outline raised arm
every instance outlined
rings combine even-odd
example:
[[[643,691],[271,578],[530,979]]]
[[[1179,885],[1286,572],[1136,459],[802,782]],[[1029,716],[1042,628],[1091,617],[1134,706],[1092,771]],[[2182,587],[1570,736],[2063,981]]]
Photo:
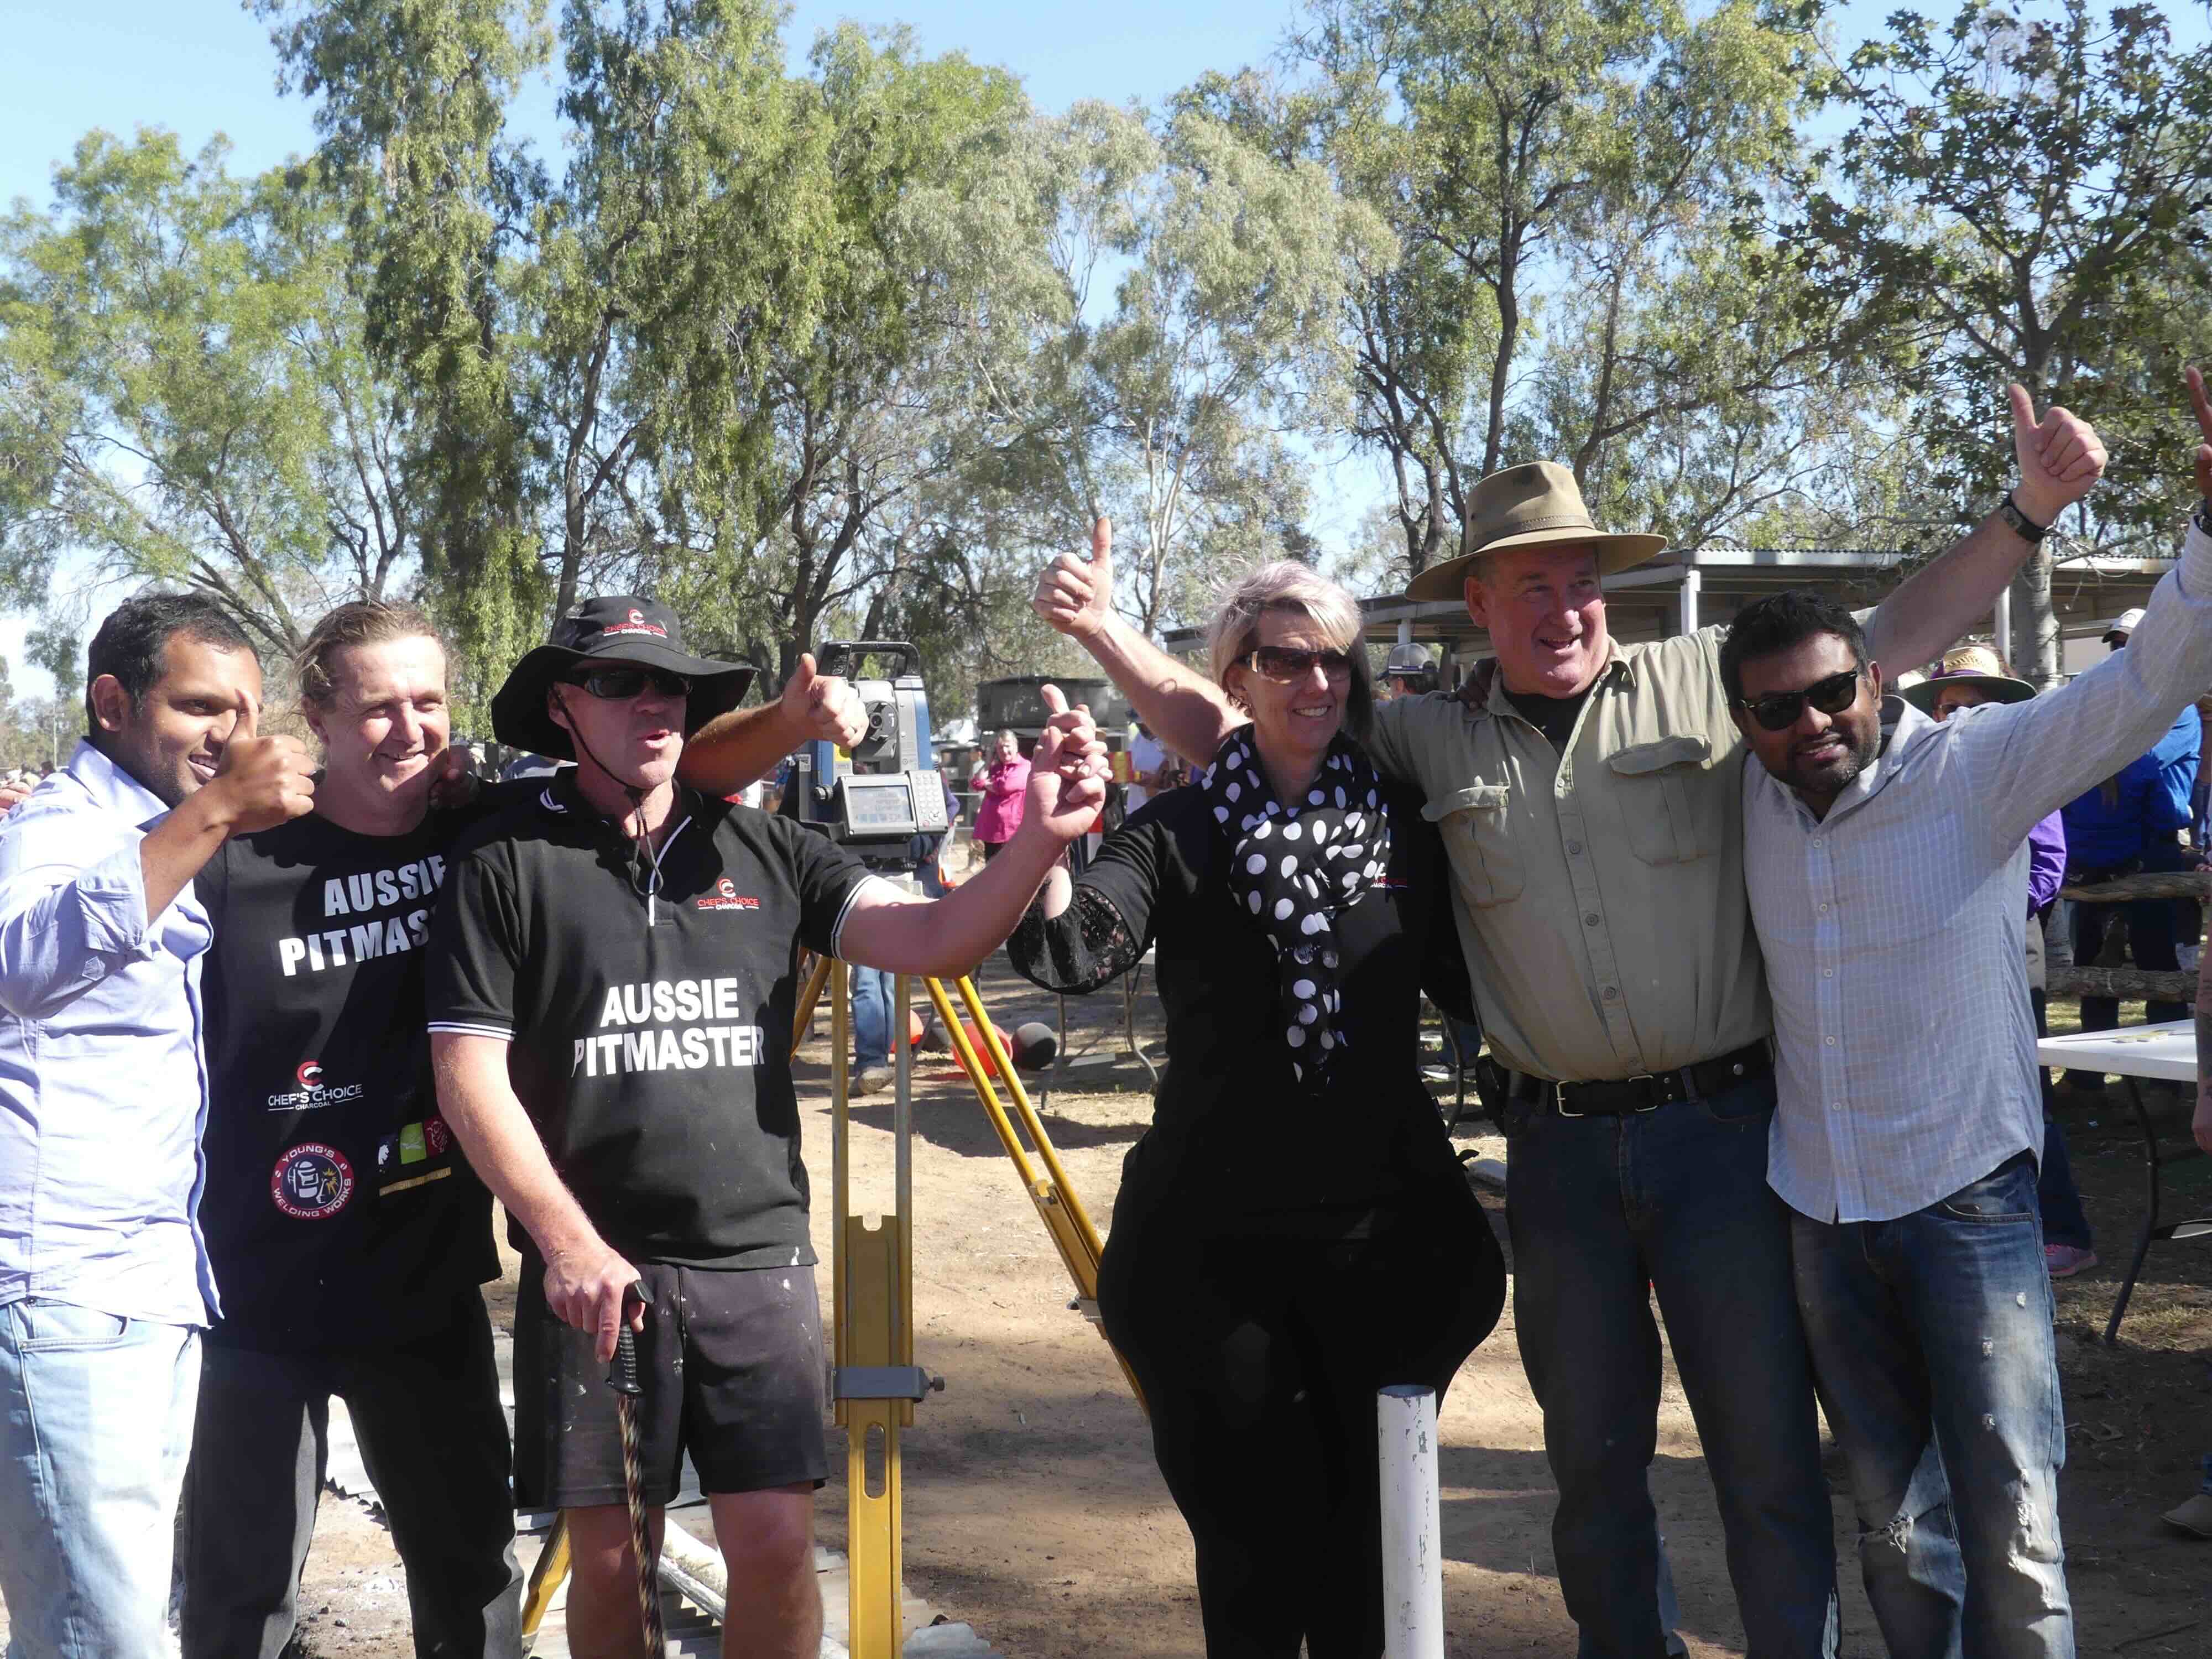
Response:
[[[843,677],[818,675],[812,654],[801,654],[793,674],[775,701],[718,716],[686,738],[678,770],[682,781],[703,792],[726,797],[772,774],[785,756],[808,741],[828,740],[850,749],[866,732],[866,715],[857,693]]]
[[[1943,554],[1913,575],[1877,608],[1866,629],[1869,654],[1892,673],[1931,661],[1983,620],[2025,562],[2033,544],[2009,526],[2000,513],[1993,511]],[[2046,528],[2094,486],[2106,465],[2106,448],[2089,423],[2055,405],[2038,421],[2027,390],[2014,383],[2008,386],[2019,481],[2011,493],[2012,502],[2031,524]]]
[[[1229,732],[1248,721],[1212,681],[1183,665],[1129,627],[1113,609],[1110,522],[1103,517],[1094,526],[1091,557],[1086,561],[1072,553],[1059,556],[1039,575],[1032,606],[1048,624],[1078,641],[1097,660],[1164,744],[1198,766],[1210,763]]]
[[[855,898],[838,934],[838,954],[848,962],[896,972],[948,978],[969,971],[1007,938],[1068,843],[1088,830],[1105,798],[1103,746],[1085,714],[1070,714],[1059,688],[1047,685],[1043,691],[1051,715],[1031,761],[1028,798],[1020,827],[1003,851],[950,895],[933,901],[902,894],[880,883],[872,884]]]
[[[541,1139],[508,1080],[508,1039],[434,1030],[430,1041],[441,1113],[459,1141],[475,1172],[530,1236],[546,1262],[546,1302],[558,1317],[580,1329],[596,1334],[600,1360],[612,1359],[625,1294],[638,1279],[637,1270],[605,1243],[553,1167]],[[642,1328],[642,1307],[632,1314],[633,1327]]]
[[[2212,679],[2212,536],[2204,526],[2212,496],[2189,523],[2179,562],[2157,585],[2128,646],[2061,688],[2022,702],[1971,711],[1952,746],[1966,774],[1962,782],[1978,805],[1977,821],[1994,847],[2009,853],[2043,817],[2148,751]],[[2212,491],[2212,407],[2197,370],[2187,371],[2190,393],[2204,441],[2196,452],[2199,490]]]

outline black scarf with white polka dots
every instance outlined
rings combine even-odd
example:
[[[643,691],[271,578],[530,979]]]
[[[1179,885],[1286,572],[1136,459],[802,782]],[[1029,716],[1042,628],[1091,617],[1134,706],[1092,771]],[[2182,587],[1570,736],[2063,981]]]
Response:
[[[1361,747],[1339,734],[1302,801],[1279,801],[1254,750],[1249,725],[1227,737],[1200,783],[1216,823],[1231,848],[1228,878],[1237,901],[1260,924],[1276,949],[1281,982],[1280,1005],[1295,1078],[1318,1088],[1345,1042],[1339,1024],[1338,955],[1333,916],[1356,902],[1389,868],[1390,828],[1375,772]]]

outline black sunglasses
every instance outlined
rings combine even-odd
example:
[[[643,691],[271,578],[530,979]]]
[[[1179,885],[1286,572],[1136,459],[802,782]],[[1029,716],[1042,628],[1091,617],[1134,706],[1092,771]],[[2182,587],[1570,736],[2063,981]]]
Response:
[[[1739,706],[1746,709],[1763,729],[1774,732],[1786,731],[1798,721],[1807,703],[1826,715],[1839,714],[1855,701],[1863,665],[1823,678],[1798,691],[1771,693],[1753,700],[1740,700]]]
[[[1249,652],[1248,660],[1254,671],[1271,681],[1291,684],[1308,675],[1316,665],[1322,666],[1327,678],[1334,681],[1349,679],[1353,664],[1348,653],[1335,649],[1316,651],[1263,645]]]
[[[607,701],[623,701],[636,697],[649,689],[672,697],[688,697],[693,683],[685,676],[659,669],[626,665],[591,669],[571,675],[564,683],[583,690],[592,697]]]

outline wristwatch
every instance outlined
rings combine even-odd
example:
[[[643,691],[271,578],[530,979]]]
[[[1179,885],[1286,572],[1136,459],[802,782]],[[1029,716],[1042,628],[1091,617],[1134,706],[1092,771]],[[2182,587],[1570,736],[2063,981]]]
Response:
[[[2040,544],[2046,537],[2049,526],[2034,525],[2018,507],[2012,494],[2009,490],[1995,511],[2014,532],[2032,544]]]
[[[2192,517],[2194,522],[2198,528],[2209,536],[2212,536],[2212,499],[2202,499]]]

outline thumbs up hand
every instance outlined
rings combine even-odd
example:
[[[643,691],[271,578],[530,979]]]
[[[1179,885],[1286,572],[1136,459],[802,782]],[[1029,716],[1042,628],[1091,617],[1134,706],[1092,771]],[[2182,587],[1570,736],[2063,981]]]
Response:
[[[2062,407],[2051,405],[2038,421],[2029,393],[2018,382],[2008,386],[2020,481],[2014,492],[2015,504],[2027,519],[2039,526],[2051,526],[2063,510],[2085,496],[2101,475],[2108,460],[2105,447],[2092,425]]]
[[[1090,559],[1071,553],[1059,556],[1041,573],[1033,596],[1033,609],[1053,629],[1085,644],[1105,629],[1112,619],[1113,577],[1110,521],[1103,516],[1095,521]]]
[[[1098,738],[1086,706],[1070,709],[1060,688],[1048,684],[1041,689],[1049,717],[1031,758],[1031,769],[1022,828],[1051,835],[1055,842],[1064,844],[1088,830],[1106,799],[1106,744]]]
[[[793,674],[782,690],[781,703],[784,718],[804,734],[804,740],[828,740],[849,750],[866,734],[868,724],[866,707],[849,682],[842,677],[818,675],[813,655],[802,653]]]

